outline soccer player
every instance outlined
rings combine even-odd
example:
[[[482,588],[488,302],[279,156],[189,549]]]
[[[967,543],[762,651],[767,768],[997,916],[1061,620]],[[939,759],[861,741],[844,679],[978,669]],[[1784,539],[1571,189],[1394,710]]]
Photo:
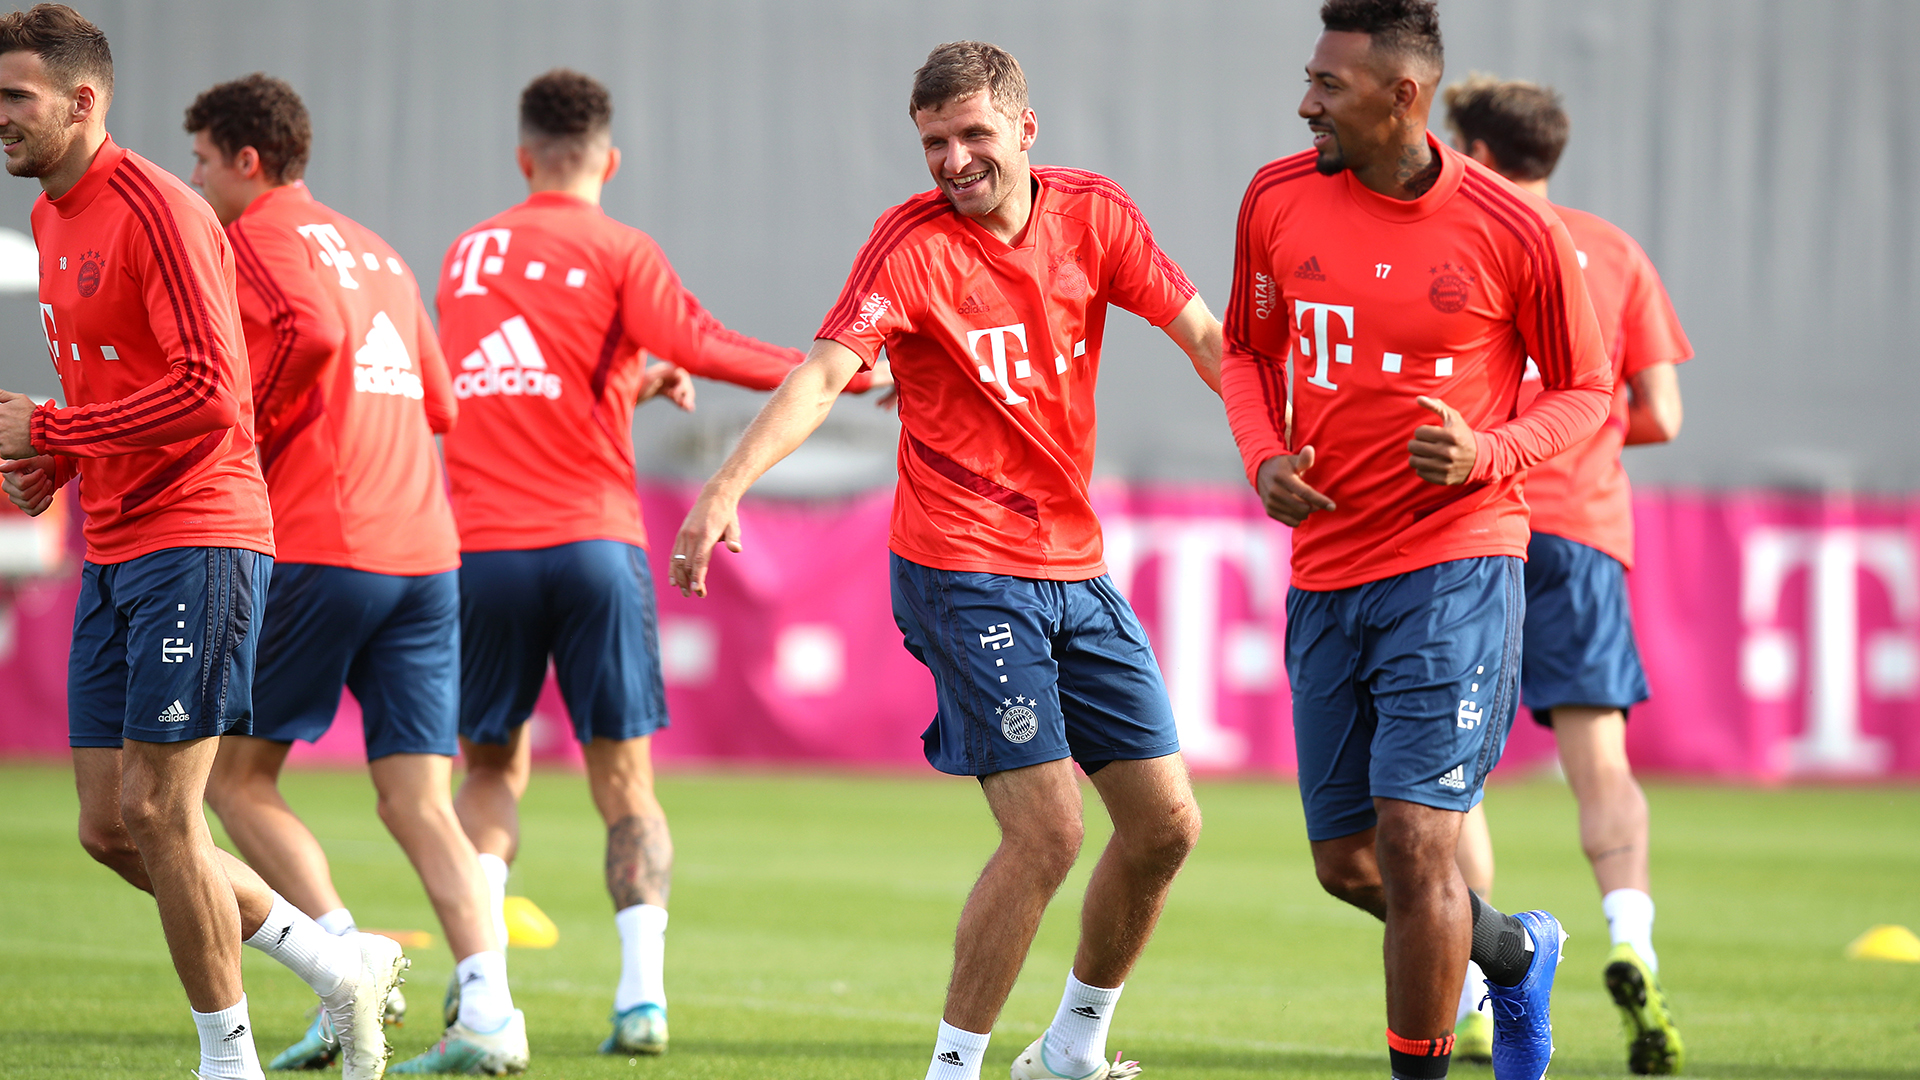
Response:
[[[477,855],[452,809],[450,779],[458,725],[458,543],[433,436],[450,428],[456,412],[449,375],[413,275],[392,249],[370,230],[316,201],[301,180],[312,141],[308,110],[286,82],[257,73],[201,93],[185,114],[196,163],[193,178],[225,227],[237,259],[240,317],[248,340],[260,451],[271,501],[278,560],[261,630],[252,732],[223,738],[206,794],[242,854],[274,887],[333,934],[351,933],[355,923],[332,883],[324,850],[279,793],[277,781],[294,738],[315,741],[330,727],[345,685],[360,703],[380,815],[418,872],[445,932],[462,984],[461,1023],[490,1037],[485,1065],[492,1071],[526,1068],[525,1020],[513,1006]],[[323,1011],[302,1039],[270,1063],[273,1069],[319,1067],[335,1056],[334,1038]]]
[[[1624,751],[1627,712],[1649,695],[1634,639],[1624,574],[1632,563],[1632,523],[1628,479],[1619,459],[1624,445],[1670,441],[1680,429],[1682,405],[1674,366],[1693,353],[1655,268],[1631,236],[1596,215],[1556,205],[1574,243],[1611,361],[1615,387],[1609,419],[1596,434],[1527,471],[1526,496],[1533,515],[1526,570],[1526,613],[1520,695],[1536,721],[1552,729],[1563,768],[1579,807],[1581,843],[1597,880],[1612,943],[1603,978],[1629,1029],[1629,1068],[1643,1075],[1680,1071],[1684,1047],[1668,1012],[1651,938],[1654,907],[1649,891],[1647,806]],[[1543,200],[1570,125],[1556,93],[1546,87],[1477,76],[1446,90],[1447,121],[1460,151]],[[1492,872],[1492,853],[1483,813],[1476,808],[1463,829],[1461,849]],[[1519,399],[1524,404],[1539,385],[1531,371]]]
[[[1185,275],[1156,245],[1142,214],[1117,183],[1091,172],[1029,164],[1038,124],[1018,62],[993,44],[961,42],[937,46],[914,76],[909,111],[936,187],[882,214],[804,362],[770,400],[688,514],[672,555],[674,585],[701,596],[714,543],[740,550],[737,504],[747,488],[821,424],[839,390],[886,351],[894,370],[902,430],[890,541],[893,609],[909,650],[933,672],[938,712],[923,737],[928,762],[945,773],[977,776],[1002,838],[960,914],[953,969],[928,1080],[972,1080],[1047,905],[1075,862],[1083,836],[1077,760],[1102,798],[1115,828],[1085,893],[1079,944],[1053,1024],[1013,1061],[1013,1078],[1132,1078],[1139,1064],[1104,1058],[1107,1035],[1124,981],[1143,950],[1201,826],[1164,685],[1144,630],[1105,572],[1101,531],[1086,494],[1096,433],[1095,391],[1108,305],[1119,305],[1163,329],[1217,392],[1220,327]]]
[[[371,935],[334,938],[273,892],[249,868],[214,847],[200,803],[221,734],[249,729],[255,652],[274,551],[267,493],[255,459],[245,345],[235,300],[233,253],[206,203],[166,171],[115,144],[104,126],[114,87],[110,47],[99,29],[64,5],[45,4],[0,16],[0,136],[10,174],[40,179],[31,222],[41,261],[40,303],[48,347],[69,405],[61,407],[0,390],[0,468],[9,500],[32,515],[44,511],[67,480],[79,475],[87,547],[70,655],[69,722],[79,800],[81,842],[92,856],[155,897],[168,946],[200,1033],[199,1076],[214,1078],[260,1077],[238,955],[243,940],[292,968],[320,995],[340,1040],[345,1078],[379,1078],[387,1055],[380,1012],[405,963],[397,943]]]
[[[1296,529],[1286,637],[1302,795],[1317,875],[1328,892],[1384,919],[1388,1042],[1394,1076],[1414,1080],[1446,1075],[1459,990],[1469,958],[1484,969],[1496,1014],[1492,1061],[1498,1080],[1539,1080],[1551,1059],[1550,996],[1563,933],[1546,911],[1504,915],[1466,888],[1454,859],[1462,819],[1500,755],[1516,707],[1528,514],[1520,486],[1524,470],[1592,433],[1606,416],[1611,388],[1604,348],[1568,234],[1547,202],[1518,189],[1427,135],[1427,120],[1444,64],[1433,0],[1329,0],[1300,107],[1315,147],[1259,169],[1241,207],[1223,374],[1228,412],[1248,474],[1271,516]],[[1528,356],[1537,360],[1544,389],[1521,410],[1516,405]]]
[[[608,829],[605,872],[621,943],[622,967],[606,1054],[660,1054],[668,1045],[663,962],[673,845],[653,786],[649,737],[667,723],[656,630],[654,588],[645,556],[631,435],[634,406],[659,393],[690,407],[689,373],[770,390],[801,357],[797,350],[767,345],[724,329],[684,288],[652,238],[603,214],[599,196],[621,163],[611,139],[612,102],[604,85],[575,71],[555,70],[532,80],[521,97],[518,161],[530,198],[461,234],[447,255],[437,293],[445,355],[458,359],[454,383],[463,418],[444,444],[461,547],[461,745],[469,767],[455,805],[487,871],[497,926],[507,873],[518,847],[517,804],[530,778],[526,723],[552,657],[586,762],[593,797]],[[438,1048],[419,1060],[421,1072],[445,1065]],[[453,1047],[474,1037],[458,1023],[447,1033]],[[642,350],[668,362],[648,368]]]

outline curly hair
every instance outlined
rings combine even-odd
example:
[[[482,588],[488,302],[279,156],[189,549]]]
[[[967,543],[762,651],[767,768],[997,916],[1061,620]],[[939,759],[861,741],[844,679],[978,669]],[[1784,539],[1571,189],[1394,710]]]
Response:
[[[199,95],[187,109],[183,126],[189,134],[202,132],[230,161],[243,147],[254,147],[260,158],[263,172],[276,183],[302,179],[311,148],[312,134],[309,114],[298,94],[284,81],[259,72],[217,85]]]

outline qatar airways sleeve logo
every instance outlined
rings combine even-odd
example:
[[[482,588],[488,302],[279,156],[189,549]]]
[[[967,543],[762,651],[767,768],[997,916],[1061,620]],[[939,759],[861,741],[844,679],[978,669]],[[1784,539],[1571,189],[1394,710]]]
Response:
[[[449,268],[449,277],[461,282],[453,294],[456,298],[487,294],[489,290],[479,280],[481,274],[498,275],[504,270],[504,255],[510,246],[511,230],[502,228],[491,228],[474,231],[460,238],[457,244],[454,258]],[[489,254],[489,248],[497,248],[497,254]]]
[[[876,292],[871,294],[862,304],[857,317],[850,330],[854,333],[864,333],[874,328],[890,309],[892,305],[891,299]]]
[[[1279,289],[1276,281],[1270,274],[1256,271],[1254,283],[1255,317],[1261,320],[1268,320],[1279,302]]]

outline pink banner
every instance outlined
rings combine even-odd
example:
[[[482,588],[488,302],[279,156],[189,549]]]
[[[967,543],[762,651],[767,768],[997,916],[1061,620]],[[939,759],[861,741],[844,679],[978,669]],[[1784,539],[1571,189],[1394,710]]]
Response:
[[[1799,777],[1920,776],[1920,497],[1857,499],[1764,493],[1645,492],[1636,498],[1639,562],[1629,581],[1654,700],[1634,712],[1628,749],[1645,771],[1774,782]],[[926,671],[906,653],[891,619],[885,545],[890,491],[837,502],[750,501],[743,509],[743,555],[718,554],[708,600],[660,597],[661,646],[674,725],[655,741],[664,761],[776,762],[924,768],[917,736],[931,717],[934,695]],[[1294,762],[1282,649],[1289,532],[1266,519],[1244,489],[1110,486],[1096,491],[1114,579],[1132,599],[1155,641],[1189,758],[1202,770],[1288,773]],[[64,751],[64,662],[75,585],[64,578],[17,584],[0,619],[0,669],[14,706],[0,713],[0,754]],[[536,708],[532,737],[543,760],[578,760],[563,706],[551,682]],[[664,543],[692,498],[692,488],[649,484],[641,490],[647,519],[662,548],[651,559],[664,581]],[[361,758],[358,710],[348,696],[335,727],[318,745],[297,747],[294,760],[352,762]],[[1502,769],[1535,767],[1552,757],[1551,736],[1523,717],[1516,724]]]

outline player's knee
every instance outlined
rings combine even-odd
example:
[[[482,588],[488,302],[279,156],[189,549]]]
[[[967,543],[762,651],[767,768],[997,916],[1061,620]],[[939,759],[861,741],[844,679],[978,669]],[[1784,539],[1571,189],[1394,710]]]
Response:
[[[1171,871],[1178,870],[1185,862],[1198,842],[1201,830],[1201,818],[1197,806],[1190,801],[1170,810],[1148,828],[1132,830],[1126,840],[1135,859],[1140,862]]]
[[[91,817],[82,817],[78,832],[80,844],[91,858],[123,875],[128,869],[143,867],[140,854],[127,830],[117,821],[107,822]]]
[[[1084,824],[1078,818],[1031,824],[1027,827],[1003,831],[1002,847],[1011,849],[1024,863],[1057,883],[1065,880],[1077,860],[1084,838]]]

